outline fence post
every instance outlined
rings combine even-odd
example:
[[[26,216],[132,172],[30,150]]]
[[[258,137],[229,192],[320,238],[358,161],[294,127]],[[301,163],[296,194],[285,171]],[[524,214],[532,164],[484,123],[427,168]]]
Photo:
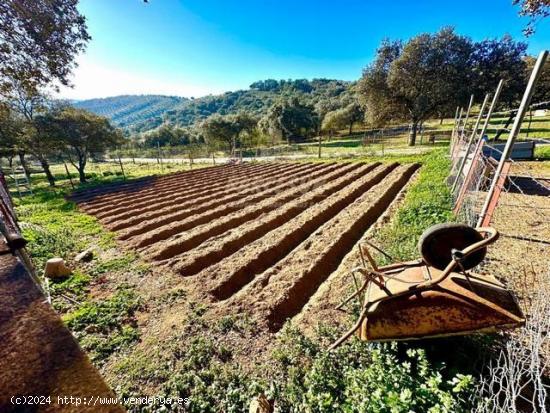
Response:
[[[321,138],[321,134],[319,134],[318,141],[318,158],[321,159],[321,144],[322,140]]]
[[[461,106],[457,122],[456,127],[453,131],[451,136],[450,147],[450,155],[453,156],[454,154],[454,148],[459,131],[462,120],[463,110]]]
[[[466,173],[466,176],[459,190],[454,209],[455,215],[459,210],[468,185],[473,177],[472,174],[479,157],[481,156],[483,144],[483,137],[487,130],[489,123],[503,87],[504,81],[502,78],[498,84],[490,106],[476,144],[475,148],[473,152],[472,161]]]
[[[512,152],[514,142],[520,130],[523,119],[531,101],[535,86],[539,78],[549,53],[545,50],[540,53],[532,72],[517,113],[511,130],[508,139],[504,148],[498,165],[478,220],[478,226],[484,225],[488,225],[491,217],[488,213],[490,205],[494,209],[497,199],[492,198],[499,193],[496,191],[497,185],[504,185],[501,181],[501,175]]]
[[[160,147],[160,143],[157,141],[158,158],[158,162],[160,165],[161,169],[161,173],[163,173],[163,165],[161,153]]]
[[[460,139],[461,141],[464,137],[465,129],[466,129],[467,123],[469,119],[470,112],[473,104],[474,99],[474,95],[472,94],[470,98],[469,104],[467,110],[464,122],[462,128]]]
[[[461,107],[457,106],[455,113],[453,125],[453,128],[451,134],[451,139],[452,139],[455,133],[455,132],[457,125],[457,121],[459,120],[458,115],[459,117],[459,112],[460,108]]]
[[[125,173],[121,159],[120,152],[119,150],[118,152],[118,157],[119,163],[123,177],[124,181],[126,178]]]
[[[468,155],[475,138],[479,124],[489,97],[489,94],[486,94],[481,107],[479,114],[477,118],[465,151],[464,156],[461,161],[453,183],[451,189],[451,193],[454,193],[456,186],[463,171],[465,165],[468,158]],[[460,151],[460,148],[457,150]]]

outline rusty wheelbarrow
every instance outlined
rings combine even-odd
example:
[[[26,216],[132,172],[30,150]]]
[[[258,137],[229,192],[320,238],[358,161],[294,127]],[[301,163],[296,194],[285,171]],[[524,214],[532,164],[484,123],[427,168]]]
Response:
[[[363,266],[351,270],[355,280],[358,273],[363,279],[362,285],[357,284],[357,291],[336,308],[341,308],[355,298],[362,300],[360,317],[352,328],[330,347],[335,348],[355,333],[364,341],[382,341],[405,340],[469,334],[476,332],[491,332],[499,329],[517,327],[524,324],[525,319],[514,296],[494,276],[477,274],[469,271],[483,261],[488,246],[496,241],[499,234],[494,228],[475,228],[460,224],[441,224],[430,228],[422,235],[419,244],[422,259],[378,267],[370,252],[369,246],[390,257],[368,241],[359,245]]]

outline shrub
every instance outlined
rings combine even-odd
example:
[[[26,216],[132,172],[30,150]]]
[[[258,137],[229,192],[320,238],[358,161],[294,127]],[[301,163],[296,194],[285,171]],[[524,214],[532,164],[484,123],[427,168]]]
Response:
[[[333,335],[321,331],[321,341],[304,337],[300,332],[287,326],[282,334],[281,344],[274,354],[277,361],[277,381],[274,386],[272,394],[280,411],[301,412],[354,412],[367,413],[389,412],[393,413],[406,412],[469,412],[470,404],[468,397],[473,387],[472,377],[458,374],[447,379],[443,377],[443,366],[432,366],[423,350],[419,349],[408,349],[402,352],[396,343],[373,345],[354,340],[332,352],[326,352],[323,338],[333,339]]]

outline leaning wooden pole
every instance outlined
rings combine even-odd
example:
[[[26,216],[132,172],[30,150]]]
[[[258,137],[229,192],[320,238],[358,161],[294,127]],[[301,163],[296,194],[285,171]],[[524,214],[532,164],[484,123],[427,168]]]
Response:
[[[451,158],[454,154],[454,150],[458,136],[460,127],[462,121],[463,111],[464,111],[462,107],[461,106],[457,121],[456,129],[454,130],[453,135],[451,135],[450,152]]]
[[[469,104],[467,109],[465,118],[464,123],[463,122],[460,138],[461,141],[464,137],[465,131],[469,118],[470,112],[472,108],[474,99],[474,95],[472,94],[470,98]]]
[[[493,112],[497,104],[504,84],[504,80],[502,79],[501,79],[498,84],[492,101],[488,112],[486,118],[479,135],[480,139],[482,139],[486,132]]]
[[[489,94],[486,94],[482,104],[477,118],[465,151],[464,156],[461,161],[455,177],[454,182],[451,189],[451,193],[454,193],[454,191],[462,173],[467,160],[470,149],[477,133],[478,128],[486,106],[489,98]]]
[[[490,223],[491,215],[488,213],[490,204],[494,208],[497,202],[493,198],[497,188],[497,184],[501,181],[501,175],[505,166],[511,155],[515,140],[520,130],[523,119],[530,104],[534,91],[536,85],[548,56],[548,51],[542,51],[539,55],[530,77],[528,84],[526,88],[507,141],[502,153],[490,187],[488,192],[477,223],[478,226],[487,225]]]

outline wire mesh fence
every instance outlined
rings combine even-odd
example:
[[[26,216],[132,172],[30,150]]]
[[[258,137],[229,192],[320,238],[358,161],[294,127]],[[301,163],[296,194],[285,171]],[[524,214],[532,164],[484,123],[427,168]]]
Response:
[[[452,168],[449,178],[455,218],[472,226],[494,226],[500,233],[500,238],[488,254],[483,264],[475,271],[490,273],[498,277],[514,291],[527,320],[524,328],[509,333],[498,355],[490,364],[481,380],[480,395],[486,402],[479,411],[498,412],[548,412],[548,384],[543,377],[547,377],[550,357],[550,338],[548,331],[550,288],[550,166],[546,163],[532,162],[535,145],[549,145],[550,139],[537,137],[536,141],[516,142],[528,108],[548,107],[548,102],[529,105],[537,77],[535,68],[519,108],[504,112],[515,116],[514,124],[510,130],[506,145],[500,145],[490,141],[485,133],[491,118],[491,108],[487,113],[483,129],[478,131],[479,121],[470,128],[466,118],[457,114],[450,152]],[[539,56],[538,66],[543,65],[547,55],[547,51]]]

